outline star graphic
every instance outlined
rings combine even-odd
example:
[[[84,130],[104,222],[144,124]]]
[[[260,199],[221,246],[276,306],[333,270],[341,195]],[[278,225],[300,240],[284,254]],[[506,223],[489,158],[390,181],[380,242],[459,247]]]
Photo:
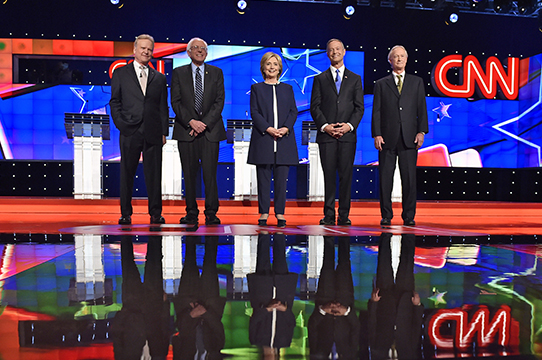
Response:
[[[442,292],[444,293],[439,292],[436,288],[433,288],[433,295],[428,298],[429,300],[433,301],[435,306],[437,306],[440,304],[445,304],[447,303],[445,299],[444,300],[444,295],[448,292]]]
[[[432,111],[438,114],[440,118],[441,119],[446,117],[451,118],[451,117],[448,112],[449,107],[453,104],[445,104],[442,102],[440,102],[440,106],[436,107],[437,108],[432,109]]]
[[[516,116],[497,124],[493,126],[494,129],[516,140],[534,148],[537,150],[538,158],[538,167],[542,166],[541,157],[541,147],[538,145],[506,130],[502,127],[514,122],[519,122],[523,117],[527,115],[531,112],[542,103],[542,81],[540,81],[539,92],[538,99],[536,103],[535,103],[520,114]]]

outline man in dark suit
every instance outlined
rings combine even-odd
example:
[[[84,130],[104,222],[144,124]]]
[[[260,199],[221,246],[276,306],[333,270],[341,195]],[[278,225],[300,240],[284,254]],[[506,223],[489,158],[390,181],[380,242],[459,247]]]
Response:
[[[121,216],[119,224],[131,224],[131,216],[133,212],[131,203],[134,179],[141,153],[143,153],[144,173],[145,181],[148,194],[148,209],[151,224],[162,224],[166,222],[161,215],[162,211],[161,186],[162,160],[162,147],[165,143],[168,130],[167,84],[165,76],[148,66],[153,54],[154,40],[152,36],[144,34],[137,37],[134,43],[134,61],[114,71],[112,79],[110,107],[113,120],[120,133],[121,170],[120,175],[120,194]]]
[[[327,54],[331,62],[330,69],[323,72],[314,78],[310,107],[311,115],[318,128],[316,141],[319,146],[320,157],[323,169],[325,186],[324,218],[320,220],[320,225],[335,225],[335,210],[336,176],[338,171],[339,177],[339,194],[338,225],[351,225],[349,215],[351,200],[351,185],[357,138],[356,131],[364,112],[364,101],[361,77],[345,68],[344,61],[345,49],[343,43],[336,39],[330,39],[327,44]]]
[[[423,80],[419,77],[404,73],[408,55],[404,46],[398,45],[392,48],[388,56],[388,60],[391,65],[393,73],[377,81],[374,88],[374,95],[372,121],[372,135],[375,146],[379,153],[380,205],[382,218],[381,225],[385,226],[390,225],[393,216],[391,195],[396,162],[398,158],[402,187],[402,217],[404,225],[411,226],[416,225],[414,220],[416,209],[416,167],[418,150],[423,144],[425,135],[428,131],[428,121]]]
[[[176,115],[173,138],[177,140],[178,144],[185,184],[186,215],[180,219],[180,224],[197,224],[199,211],[196,199],[196,182],[200,164],[202,171],[205,190],[205,209],[206,225],[220,225],[220,220],[216,215],[219,205],[217,183],[217,169],[219,149],[219,142],[226,139],[226,133],[221,115],[224,104],[225,95],[223,74],[220,68],[204,63],[207,56],[207,43],[200,38],[194,38],[189,41],[187,48],[188,55],[192,60],[191,64],[173,69],[171,92],[171,103]]]

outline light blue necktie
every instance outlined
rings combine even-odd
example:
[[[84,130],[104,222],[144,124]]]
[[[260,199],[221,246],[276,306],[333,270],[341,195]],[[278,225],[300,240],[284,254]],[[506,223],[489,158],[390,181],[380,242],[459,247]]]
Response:
[[[337,93],[339,93],[341,85],[342,80],[341,82],[340,72],[338,68],[336,71],[336,77],[335,81],[336,85]]]

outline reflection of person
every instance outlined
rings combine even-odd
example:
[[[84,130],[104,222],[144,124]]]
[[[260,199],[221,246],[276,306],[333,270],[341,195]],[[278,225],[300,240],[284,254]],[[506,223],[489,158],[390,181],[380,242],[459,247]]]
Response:
[[[174,359],[220,359],[220,352],[225,343],[225,337],[224,328],[221,320],[224,310],[226,299],[219,295],[219,288],[217,262],[218,236],[205,236],[205,251],[201,276],[196,261],[196,237],[186,237],[185,246],[185,258],[177,296],[174,301],[177,320],[176,324],[179,332],[172,340],[173,345]]]
[[[226,139],[226,133],[221,114],[223,109],[225,96],[223,72],[217,67],[204,63],[207,56],[208,45],[201,39],[193,37],[187,45],[187,52],[192,61],[190,64],[173,69],[171,92],[171,99],[172,107],[176,115],[173,138],[177,139],[185,183],[186,215],[180,219],[180,224],[194,224],[198,222],[198,216],[199,212],[196,197],[197,176],[199,172],[200,160],[205,190],[205,220],[207,225],[221,224],[216,214],[219,207],[217,179],[217,170],[219,150],[219,142]]]
[[[247,163],[256,165],[258,184],[258,201],[260,217],[259,225],[266,225],[269,214],[271,177],[274,172],[274,208],[278,226],[283,227],[287,224],[284,218],[286,195],[286,186],[289,166],[298,164],[297,148],[293,126],[297,118],[297,108],[292,87],[287,84],[278,82],[282,71],[282,61],[279,55],[268,51],[263,56],[260,63],[260,68],[265,82],[252,84],[250,100],[253,129],[249,149]]]
[[[339,238],[337,267],[335,269],[335,252],[334,237],[325,236],[324,241],[324,256],[316,293],[315,308],[309,319],[308,326],[309,343],[311,358],[323,358],[327,359],[335,344],[336,351],[340,358],[352,359],[357,357],[358,344],[360,333],[360,325],[354,309],[354,291],[350,258],[350,240],[347,236]]]
[[[374,94],[372,120],[372,134],[375,146],[379,153],[380,204],[382,220],[380,225],[390,225],[393,214],[391,197],[395,167],[398,159],[402,188],[402,218],[405,225],[415,226],[414,220],[416,209],[416,167],[418,150],[423,144],[425,135],[428,131],[428,121],[423,80],[419,77],[404,73],[408,55],[403,46],[397,45],[389,52],[388,59],[392,67],[393,73],[377,81],[374,88]]]
[[[280,348],[289,347],[291,343],[295,326],[295,317],[292,310],[298,275],[289,272],[286,260],[285,235],[277,233],[273,238],[273,262],[271,266],[270,249],[270,235],[259,233],[258,238],[256,272],[247,275],[249,295],[253,312],[249,325],[249,339],[251,344],[261,347],[267,355],[270,351],[276,354]]]
[[[121,155],[120,186],[120,195],[121,217],[118,224],[131,224],[131,216],[133,212],[131,203],[134,179],[141,153],[143,153],[144,175],[148,196],[148,209],[151,224],[166,223],[161,214],[162,210],[161,187],[162,159],[162,147],[165,143],[168,129],[167,85],[165,76],[148,66],[153,53],[154,39],[148,35],[141,35],[136,38],[134,45],[134,62],[114,71],[112,79],[110,107],[112,117],[116,127],[120,130],[120,151]]]
[[[320,225],[335,225],[335,210],[336,176],[339,175],[339,194],[338,225],[351,225],[349,218],[351,199],[351,186],[357,138],[356,131],[364,112],[364,101],[361,77],[345,68],[344,57],[346,51],[342,42],[336,39],[330,39],[327,44],[327,54],[331,62],[330,69],[323,72],[314,78],[310,107],[311,115],[318,128],[316,141],[318,145],[324,176],[325,187],[324,218],[320,221]]]
[[[421,357],[420,349],[423,315],[424,308],[418,294],[415,290],[414,275],[413,271],[414,267],[415,239],[414,234],[405,234],[401,236],[393,236],[389,233],[383,233],[380,238],[376,279],[376,284],[368,304],[368,327],[369,343],[373,359],[387,359],[390,349],[396,349],[398,359],[416,359]]]
[[[143,352],[148,350],[153,359],[165,359],[169,351],[170,321],[169,303],[166,299],[163,289],[162,266],[162,237],[150,237],[148,241],[143,284],[141,280],[141,276],[135,263],[134,258],[132,238],[123,235],[121,242],[122,290],[122,309],[116,314],[112,324],[112,334],[115,359],[140,359]]]

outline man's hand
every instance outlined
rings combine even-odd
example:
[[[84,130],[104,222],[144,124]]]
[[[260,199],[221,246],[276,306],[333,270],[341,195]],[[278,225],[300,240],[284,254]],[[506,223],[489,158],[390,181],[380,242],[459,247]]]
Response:
[[[415,291],[413,291],[413,297],[411,298],[412,300],[413,305],[418,306],[422,303],[421,302],[419,294]]]
[[[350,128],[348,124],[344,123],[336,123],[332,124],[328,124],[323,130],[331,136],[337,139],[341,138],[346,132],[350,131]],[[347,130],[343,130],[343,129],[346,125]]]
[[[206,313],[206,308],[202,305],[195,303],[197,304],[192,304],[191,302],[191,306],[194,308],[190,311],[190,315],[192,319],[193,318],[199,317]]]
[[[385,143],[382,136],[378,136],[374,137],[374,143],[375,147],[378,151],[382,151],[382,144],[386,144]]]
[[[166,138],[166,137],[164,134],[162,137],[162,145],[165,145],[167,141]]]
[[[381,298],[381,296],[379,294],[379,288],[374,288],[371,295],[371,300],[374,302],[378,302]]]
[[[417,133],[416,137],[414,141],[417,145],[416,144],[416,149],[417,149],[421,148],[424,142],[424,133]]]
[[[191,137],[192,136],[196,136],[206,130],[207,125],[204,123],[198,120],[193,119],[191,120],[190,120],[189,124],[192,129],[190,132]]]

